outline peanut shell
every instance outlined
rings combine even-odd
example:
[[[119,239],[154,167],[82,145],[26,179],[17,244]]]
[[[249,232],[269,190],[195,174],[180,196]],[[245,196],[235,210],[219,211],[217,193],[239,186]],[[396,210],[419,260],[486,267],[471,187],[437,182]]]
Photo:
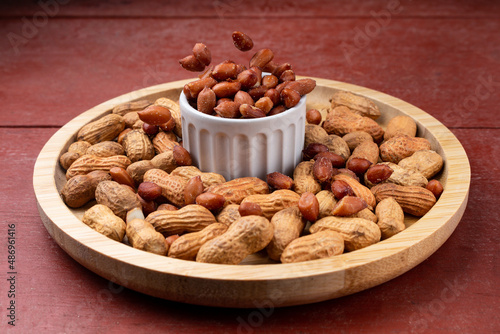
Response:
[[[371,221],[361,218],[339,217],[332,217],[326,217],[318,221],[314,224],[309,229],[312,234],[325,230],[332,230],[338,232],[343,237],[345,244],[345,250],[352,251],[366,247],[376,243],[380,241],[381,235],[379,227]]]

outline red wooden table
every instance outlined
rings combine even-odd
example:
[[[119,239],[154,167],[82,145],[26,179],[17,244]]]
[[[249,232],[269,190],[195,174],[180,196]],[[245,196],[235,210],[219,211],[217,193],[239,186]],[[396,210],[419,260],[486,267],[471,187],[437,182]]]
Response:
[[[500,154],[500,3],[496,1],[379,1],[252,1],[232,0],[200,1],[186,0],[174,2],[42,0],[38,2],[10,1],[0,3],[0,128],[1,212],[4,218],[0,226],[0,290],[1,312],[0,331],[49,333],[160,332],[246,333],[259,332],[305,333],[328,332],[394,332],[419,333],[431,331],[443,333],[500,331],[499,308],[500,265],[499,210],[500,187],[498,163]],[[194,76],[180,68],[176,60],[189,53],[195,42],[204,42],[212,49],[214,64],[229,56],[234,60],[247,61],[248,55],[242,55],[232,46],[230,35],[233,30],[241,30],[252,36],[257,48],[271,47],[279,60],[293,63],[298,74],[348,82],[385,92],[422,108],[449,127],[462,143],[470,158],[472,181],[468,207],[460,224],[452,236],[434,255],[412,270],[382,285],[347,297],[310,305],[277,309],[219,309],[181,304],[158,299],[117,286],[82,267],[56,245],[43,226],[37,210],[32,187],[33,164],[43,145],[62,125],[89,108],[111,98],[139,88]],[[16,256],[15,306],[16,314],[15,327],[8,326],[10,291],[7,242],[9,224],[15,224]]]

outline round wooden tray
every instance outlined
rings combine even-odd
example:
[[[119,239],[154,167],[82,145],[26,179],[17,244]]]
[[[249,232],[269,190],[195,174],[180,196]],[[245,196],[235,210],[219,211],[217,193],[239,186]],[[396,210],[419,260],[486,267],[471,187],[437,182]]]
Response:
[[[61,199],[59,192],[66,180],[64,170],[59,166],[58,159],[75,139],[77,131],[85,124],[101,117],[118,104],[141,99],[154,100],[162,96],[177,100],[184,84],[193,80],[186,80],[163,84],[135,91],[110,100],[91,109],[75,118],[60,129],[45,145],[36,162],[34,170],[34,188],[42,221],[50,234],[62,248],[79,263],[101,276],[125,287],[150,295],[170,300],[203,305],[226,307],[258,307],[265,304],[274,307],[304,304],[326,300],[350,294],[378,285],[398,276],[419,264],[439,248],[453,232],[462,217],[467,203],[470,181],[470,169],[467,155],[458,140],[444,125],[428,114],[414,106],[391,96],[365,88],[340,82],[316,78],[317,87],[307,98],[308,108],[327,109],[334,91],[347,90],[371,99],[379,106],[383,116],[377,121],[383,126],[394,116],[404,114],[411,116],[418,124],[418,136],[427,138],[445,161],[443,171],[437,176],[446,188],[435,206],[422,218],[405,217],[406,230],[388,239],[363,249],[330,258],[294,264],[271,264],[260,254],[252,255],[238,266],[199,263],[169,258],[141,251],[110,239],[94,231],[79,220],[87,207],[76,210],[69,209]]]

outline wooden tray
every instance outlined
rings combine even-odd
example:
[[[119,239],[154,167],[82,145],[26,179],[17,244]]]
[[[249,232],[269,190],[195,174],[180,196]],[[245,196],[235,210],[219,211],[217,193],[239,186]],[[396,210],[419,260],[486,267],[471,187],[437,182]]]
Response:
[[[183,86],[192,79],[153,86],[126,94],[103,103],[83,113],[62,127],[44,146],[36,162],[34,170],[34,188],[42,221],[50,234],[62,248],[79,263],[101,276],[125,287],[150,295],[170,300],[203,305],[226,307],[258,307],[264,305],[275,307],[312,303],[351,294],[385,282],[400,275],[419,264],[439,248],[453,232],[462,217],[467,203],[470,181],[470,169],[467,155],[458,140],[444,125],[428,114],[414,106],[391,96],[365,88],[340,82],[316,78],[317,87],[308,97],[308,108],[326,109],[329,105],[329,99],[336,90],[348,90],[371,99],[381,108],[382,116],[378,121],[383,127],[394,115],[405,114],[411,116],[418,124],[418,135],[431,141],[433,149],[442,155],[445,161],[443,170],[438,177],[444,186],[445,190],[435,206],[421,219],[407,216],[405,220],[407,229],[393,237],[363,249],[331,258],[294,264],[270,264],[261,254],[252,255],[239,266],[205,264],[169,258],[134,249],[129,246],[114,241],[92,230],[80,221],[84,209],[73,210],[67,207],[60,198],[59,191],[65,183],[65,173],[58,164],[58,158],[75,139],[77,131],[85,124],[96,119],[109,112],[117,104],[140,99],[154,100],[160,97],[168,97],[176,101]]]

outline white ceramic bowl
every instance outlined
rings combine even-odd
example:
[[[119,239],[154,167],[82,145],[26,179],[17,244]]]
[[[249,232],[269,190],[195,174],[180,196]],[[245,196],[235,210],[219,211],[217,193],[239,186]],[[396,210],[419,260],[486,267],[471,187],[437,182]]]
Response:
[[[183,146],[190,152],[194,164],[202,171],[219,173],[229,180],[242,177],[253,176],[265,180],[267,174],[277,171],[287,175],[292,175],[295,166],[300,162],[304,142],[305,130],[306,96],[303,96],[297,105],[277,115],[253,119],[232,119],[216,117],[199,112],[189,104],[182,91],[179,99],[182,121]]]

